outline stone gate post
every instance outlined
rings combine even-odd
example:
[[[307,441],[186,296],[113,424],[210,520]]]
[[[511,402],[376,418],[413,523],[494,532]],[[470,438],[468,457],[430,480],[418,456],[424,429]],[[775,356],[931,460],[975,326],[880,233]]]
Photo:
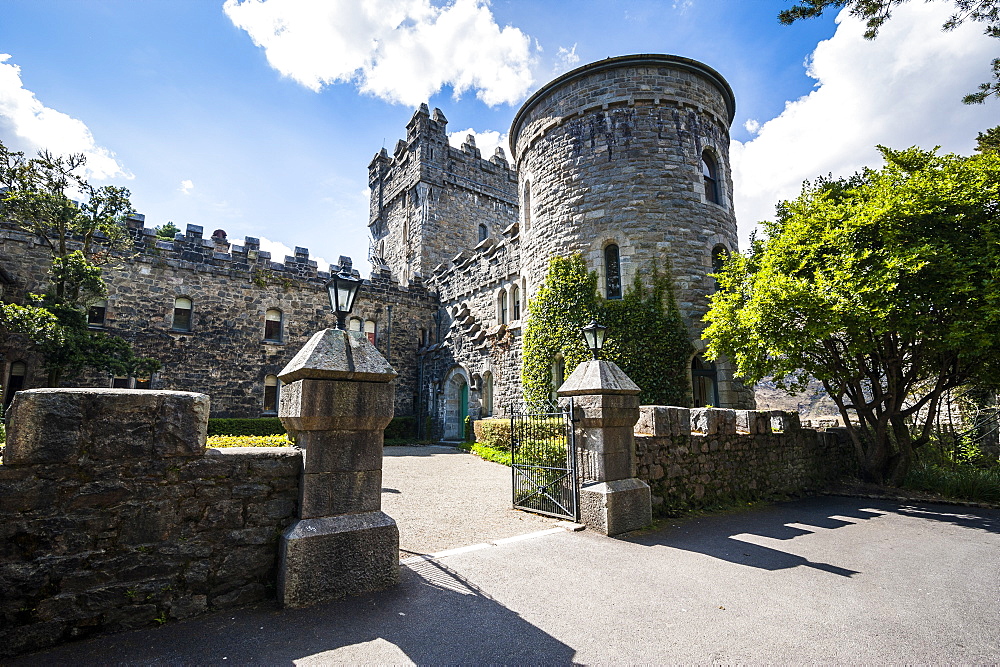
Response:
[[[590,528],[607,535],[615,535],[644,527],[652,522],[650,487],[636,477],[636,467],[633,428],[639,417],[639,388],[613,361],[591,360],[579,365],[556,393],[561,397],[574,397],[574,417],[581,472],[580,509],[581,521]]]
[[[390,382],[397,374],[363,334],[328,328],[315,334],[278,375],[285,385],[281,390],[279,415],[285,428],[296,437],[298,446],[304,450],[300,492],[299,520],[287,529],[280,542],[278,598],[285,607],[300,607],[353,594],[387,588],[399,582],[398,530],[394,520],[381,511],[381,489],[383,432],[393,416],[394,391]]]

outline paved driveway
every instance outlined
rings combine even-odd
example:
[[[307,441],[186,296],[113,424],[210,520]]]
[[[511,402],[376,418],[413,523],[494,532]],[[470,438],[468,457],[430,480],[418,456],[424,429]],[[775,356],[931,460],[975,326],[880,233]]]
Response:
[[[558,532],[404,566],[401,585],[389,592],[367,595],[303,610],[281,611],[270,604],[83,642],[24,658],[24,664],[136,663],[157,664],[505,663],[895,663],[995,663],[1000,660],[1000,515],[998,511],[839,498],[820,498],[779,504],[745,512],[663,524],[660,529],[624,541],[589,533]]]

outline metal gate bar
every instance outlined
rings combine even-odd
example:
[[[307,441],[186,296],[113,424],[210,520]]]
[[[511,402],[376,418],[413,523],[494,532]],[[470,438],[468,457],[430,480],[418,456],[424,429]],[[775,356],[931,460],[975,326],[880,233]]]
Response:
[[[578,520],[578,486],[576,453],[572,420],[572,400],[567,409],[533,413],[513,413],[511,419],[511,444],[513,495],[513,507],[537,513],[574,520]]]

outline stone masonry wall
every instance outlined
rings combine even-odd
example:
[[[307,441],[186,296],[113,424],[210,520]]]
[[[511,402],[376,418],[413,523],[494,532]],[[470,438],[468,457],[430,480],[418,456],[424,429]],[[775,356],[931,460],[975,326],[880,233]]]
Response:
[[[172,241],[157,240],[137,217],[128,223],[135,240],[134,255],[104,267],[103,273],[109,292],[104,330],[130,341],[140,354],[161,360],[163,367],[152,379],[152,388],[203,392],[212,396],[212,417],[255,417],[263,415],[264,376],[277,374],[315,331],[336,325],[323,284],[330,274],[318,270],[304,247],[278,264],[249,236],[241,246],[221,239],[203,239],[201,228],[189,224],[187,233]],[[376,322],[376,345],[397,369],[396,414],[413,415],[417,383],[416,353],[421,329],[429,330],[436,297],[419,284],[402,289],[385,273],[375,273],[365,282],[352,315]],[[0,263],[17,281],[16,288],[3,296],[21,301],[26,293],[44,291],[49,263],[48,251],[30,235],[8,228],[0,228]],[[26,353],[24,341],[10,340],[4,354],[3,379],[14,361],[28,363],[27,388],[41,386],[45,378],[38,359]],[[173,305],[176,297],[187,297],[193,302],[191,331],[172,330]],[[281,341],[264,340],[265,311],[276,308],[283,313]],[[92,374],[65,382],[71,386],[110,386],[109,377]]]
[[[834,428],[825,432],[800,428],[797,413],[642,406],[635,430],[637,476],[651,486],[654,512],[662,514],[734,500],[763,498],[781,494],[796,494],[818,490],[853,470],[854,456],[845,433]]]
[[[294,448],[205,449],[208,401],[204,395],[179,392],[97,389],[20,391],[11,408],[7,445],[0,472],[0,658],[100,632],[134,628],[258,601],[274,595],[279,535],[296,517],[301,456]]]

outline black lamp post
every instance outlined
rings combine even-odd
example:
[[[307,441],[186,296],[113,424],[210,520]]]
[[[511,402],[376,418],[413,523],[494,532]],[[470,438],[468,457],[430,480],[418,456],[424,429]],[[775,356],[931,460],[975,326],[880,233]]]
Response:
[[[346,331],[345,318],[351,312],[356,297],[363,281],[359,276],[355,276],[345,270],[332,275],[326,285],[331,305],[337,317],[337,329]]]
[[[602,348],[605,340],[605,333],[608,328],[599,324],[593,319],[591,323],[581,329],[585,341],[595,360],[598,358],[598,354]]]

